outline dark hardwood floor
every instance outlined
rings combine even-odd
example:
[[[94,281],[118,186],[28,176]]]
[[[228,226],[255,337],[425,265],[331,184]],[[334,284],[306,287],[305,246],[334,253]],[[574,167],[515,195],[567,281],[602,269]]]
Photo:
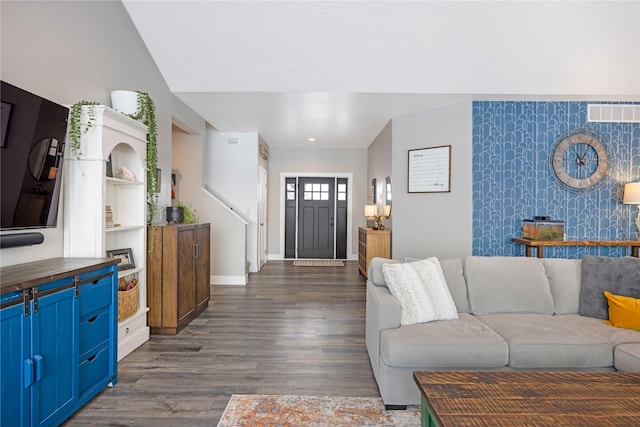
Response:
[[[364,332],[365,300],[365,279],[359,275],[356,262],[346,262],[344,267],[294,267],[290,261],[271,261],[259,273],[250,275],[248,286],[212,286],[210,307],[176,336],[152,335],[149,341],[118,363],[119,383],[114,387],[103,391],[66,422],[66,426],[104,425],[201,426],[215,426],[232,394],[277,394],[379,397],[366,351]]]

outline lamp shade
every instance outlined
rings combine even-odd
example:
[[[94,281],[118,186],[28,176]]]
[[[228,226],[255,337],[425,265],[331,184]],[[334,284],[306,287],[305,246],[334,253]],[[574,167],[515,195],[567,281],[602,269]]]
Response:
[[[377,206],[375,205],[365,205],[364,210],[364,215],[367,217],[373,217],[377,215]]]
[[[632,183],[626,183],[624,189],[623,204],[640,204],[640,182],[636,182]]]

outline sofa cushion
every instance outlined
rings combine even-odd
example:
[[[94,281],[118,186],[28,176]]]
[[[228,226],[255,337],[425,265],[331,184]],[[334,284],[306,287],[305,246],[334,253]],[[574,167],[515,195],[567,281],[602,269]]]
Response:
[[[401,317],[401,325],[407,325],[438,320],[456,319],[458,316],[456,307],[446,283],[439,261],[435,257],[408,263],[388,263],[383,265],[383,273],[391,294],[399,300],[402,308]]]
[[[614,366],[618,371],[640,373],[640,343],[632,343],[628,344],[624,344],[616,346],[614,353]]]
[[[507,340],[509,347],[509,366],[518,369],[576,369],[613,367],[613,346],[609,339],[596,333],[581,328],[573,320],[573,316],[569,315],[559,316],[552,316],[537,314],[495,314],[478,316],[478,318]]]
[[[504,339],[486,325],[470,314],[460,313],[458,319],[431,322],[406,326],[399,328],[385,330],[381,332],[381,346],[380,350],[382,362],[389,366],[404,367],[418,367],[423,370],[443,368],[475,369],[492,368],[498,368],[508,365],[508,346]]]
[[[581,260],[577,259],[544,258],[542,260],[549,283],[554,305],[554,310],[555,314],[577,314],[579,309],[579,301],[581,281]]]
[[[640,299],[612,294],[606,290],[604,294],[608,302],[608,308],[609,320],[604,322],[616,327],[632,329],[640,331]]]
[[[382,269],[382,265],[389,263],[400,263],[403,261],[379,257],[375,257],[370,260],[368,272],[367,276],[369,281],[375,285],[380,286],[386,286],[386,283]]]
[[[462,259],[458,258],[440,260],[440,264],[446,280],[446,282],[459,313],[469,313],[469,305],[467,297],[467,289],[463,271],[463,264]]]
[[[459,313],[469,313],[469,305],[467,297],[467,291],[466,284],[463,272],[463,268],[462,259],[458,258],[439,260],[446,282]],[[368,273],[368,280],[375,285],[380,286],[387,286],[382,269],[383,265],[389,263],[400,263],[403,261],[377,257],[375,257],[370,261]]]
[[[617,295],[629,296],[640,299],[640,260],[632,257],[614,258],[585,255],[582,260],[582,276],[579,306],[579,314],[584,316],[608,319],[608,308],[606,299],[603,294],[605,290]]]
[[[472,256],[465,259],[464,271],[468,290],[468,295],[471,313],[478,314],[507,313],[529,313],[554,314],[554,304],[544,266],[538,258],[518,257],[492,257]]]
[[[569,322],[577,328],[591,332],[602,336],[608,339],[614,347],[621,344],[632,343],[640,343],[640,331],[630,329],[613,327],[604,323],[602,319],[595,318],[577,315],[563,315],[557,317],[565,317],[569,319]]]

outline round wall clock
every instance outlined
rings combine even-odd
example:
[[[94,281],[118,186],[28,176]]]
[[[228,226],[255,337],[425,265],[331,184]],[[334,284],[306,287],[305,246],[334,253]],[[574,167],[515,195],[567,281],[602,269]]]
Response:
[[[550,155],[550,165],[552,173],[559,182],[569,190],[578,191],[586,191],[596,186],[606,176],[609,166],[609,161],[606,149],[602,141],[602,136],[590,129],[581,128],[572,130],[559,139],[555,144]]]

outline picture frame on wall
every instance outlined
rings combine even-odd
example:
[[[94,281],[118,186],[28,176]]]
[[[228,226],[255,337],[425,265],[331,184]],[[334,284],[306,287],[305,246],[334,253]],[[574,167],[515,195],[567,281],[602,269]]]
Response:
[[[372,198],[371,196],[372,202],[372,204],[376,204],[377,202],[377,194],[376,196],[377,190],[377,182],[376,178],[373,178],[371,182],[371,192]]]
[[[135,264],[133,254],[131,248],[125,248],[121,249],[107,250],[106,252],[108,258],[115,258],[119,259],[118,268],[121,271],[135,268]]]
[[[451,145],[408,150],[408,193],[426,193],[451,192]]]
[[[178,200],[178,171],[176,170],[172,170],[171,177],[171,200]]]

